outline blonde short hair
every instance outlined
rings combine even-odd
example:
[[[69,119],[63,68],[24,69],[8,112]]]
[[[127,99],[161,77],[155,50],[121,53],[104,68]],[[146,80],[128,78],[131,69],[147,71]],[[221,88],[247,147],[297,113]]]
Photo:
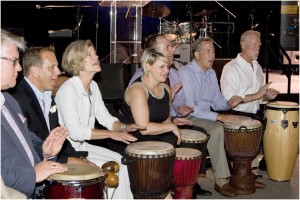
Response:
[[[144,50],[142,55],[141,58],[141,65],[143,69],[145,74],[149,73],[148,72],[146,68],[146,64],[152,65],[159,59],[161,59],[165,64],[170,65],[171,63],[170,58],[165,56],[165,55],[156,48],[149,48]]]
[[[78,76],[80,73],[80,71],[84,70],[84,60],[88,55],[88,48],[90,47],[94,47],[94,46],[90,40],[77,40],[79,41],[75,41],[68,45],[63,54],[62,61],[62,68],[69,74],[74,76]]]

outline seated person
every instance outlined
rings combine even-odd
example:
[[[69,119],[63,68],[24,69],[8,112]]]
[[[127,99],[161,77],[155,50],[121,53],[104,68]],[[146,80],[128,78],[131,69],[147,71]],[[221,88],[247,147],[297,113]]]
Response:
[[[22,59],[23,63],[23,71],[24,77],[17,86],[12,95],[18,101],[23,113],[27,120],[29,130],[35,133],[40,139],[45,140],[48,136],[50,131],[59,126],[58,115],[54,99],[51,95],[51,91],[53,88],[60,72],[55,54],[50,48],[44,47],[34,47],[27,50],[24,54]],[[93,164],[86,159],[87,155],[87,151],[76,151],[67,139],[64,143],[63,147],[58,156],[57,161],[61,163],[84,164]]]
[[[1,176],[5,185],[26,195],[27,198],[35,198],[40,195],[40,186],[36,185],[36,183],[40,183],[46,179],[52,174],[61,173],[67,170],[67,168],[59,163],[52,161],[47,161],[58,154],[68,134],[66,128],[62,127],[58,127],[51,131],[49,135],[44,142],[33,133],[28,130],[26,120],[16,100],[9,94],[4,91],[13,88],[16,84],[16,80],[18,73],[22,68],[19,62],[19,50],[25,50],[25,43],[24,39],[2,29],[1,30],[1,93],[0,97],[1,103]],[[43,154],[44,160],[40,160],[38,153]]]
[[[126,89],[123,102],[121,109],[124,118],[119,120],[129,123],[136,123],[148,127],[144,130],[138,130],[132,133],[140,141],[160,141],[170,143],[175,147],[181,143],[181,133],[177,125],[193,125],[189,120],[182,118],[171,118],[170,111],[172,98],[171,97],[171,89],[165,82],[168,76],[169,71],[170,59],[157,49],[153,48],[149,49],[145,49],[141,58],[141,65],[145,73],[137,79]],[[125,150],[125,145],[120,149],[120,153]]]
[[[97,140],[111,138],[111,139],[121,141],[128,144],[137,140],[129,132],[139,129],[144,129],[145,127],[134,124],[127,125],[121,122],[109,113],[102,99],[101,93],[97,84],[93,79],[94,75],[101,71],[100,63],[94,47],[90,40],[77,40],[68,45],[64,52],[62,60],[62,67],[67,73],[73,76],[63,83],[56,93],[55,101],[57,105],[59,116],[59,122],[67,127],[69,131],[69,140],[76,151],[87,151],[88,155],[87,159],[92,162],[100,166],[108,161],[112,161],[121,162],[121,155],[108,149],[102,147],[89,144],[85,140]],[[119,185],[116,189],[108,188],[109,198],[115,198],[132,199],[133,197],[130,187],[127,166],[120,164],[119,179]],[[94,129],[96,119],[103,126],[109,130]]]

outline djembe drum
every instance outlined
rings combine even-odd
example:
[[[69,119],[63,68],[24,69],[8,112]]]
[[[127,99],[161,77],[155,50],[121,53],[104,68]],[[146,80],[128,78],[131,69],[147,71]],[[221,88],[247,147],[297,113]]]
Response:
[[[176,199],[192,199],[193,197],[193,187],[196,183],[197,182],[197,178],[201,163],[201,158],[202,156],[200,151],[195,149],[189,148],[176,148],[176,157],[174,166],[172,182],[174,186],[174,193],[173,197]]]
[[[73,198],[96,199],[104,199],[104,188],[105,190],[104,176],[100,169],[95,166],[75,164],[64,164],[68,169],[68,171],[58,174],[54,174],[48,177],[48,184],[44,190],[45,194],[45,198],[50,199],[64,199]]]
[[[252,173],[251,166],[252,160],[258,155],[260,143],[262,138],[263,126],[258,120],[254,120],[248,117],[240,116],[241,120],[241,124],[227,123],[223,124],[224,128],[224,132],[225,148],[227,154],[233,161],[233,171],[229,181],[230,185],[240,194],[250,194],[255,192],[255,181]]]
[[[289,181],[292,175],[294,169],[298,154],[299,148],[299,108],[298,104],[293,102],[279,101],[274,101],[276,102],[271,102],[266,105],[266,110],[265,117],[267,121],[266,124],[266,129],[263,138],[263,143],[265,159],[267,167],[268,175],[271,180],[280,181]]]
[[[206,174],[206,166],[207,148],[207,144],[210,136],[208,134],[204,133],[202,129],[196,126],[187,126],[189,127],[180,128],[180,130],[182,134],[182,140],[180,144],[180,147],[197,149],[198,150],[202,153],[202,159],[200,168],[199,173],[202,174]]]
[[[125,157],[122,158],[122,163],[128,165],[128,172],[130,181],[130,185],[134,198],[139,199],[144,199],[155,198],[153,199],[165,198],[168,194],[170,190],[171,186],[172,176],[175,158],[175,150],[171,144],[163,142],[153,141],[144,141],[142,142],[138,142],[132,143],[126,147],[125,152]]]

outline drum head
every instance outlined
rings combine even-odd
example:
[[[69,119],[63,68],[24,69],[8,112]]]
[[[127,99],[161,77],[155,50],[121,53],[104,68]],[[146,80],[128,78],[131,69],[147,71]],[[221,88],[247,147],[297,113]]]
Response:
[[[241,124],[229,123],[227,122],[223,123],[224,128],[233,129],[238,129],[243,126],[244,126],[248,129],[252,129],[261,127],[262,125],[260,121],[252,119],[252,118],[244,116],[239,116],[241,120]]]
[[[203,141],[207,139],[207,135],[199,131],[188,129],[180,129],[180,130],[182,134],[182,140],[185,141]]]
[[[177,158],[182,159],[189,159],[201,156],[202,153],[198,150],[190,148],[175,148],[176,152],[176,160]]]
[[[74,180],[78,181],[85,180],[89,180],[93,179],[98,178],[103,175],[99,168],[95,166],[86,165],[76,164],[62,164],[68,168],[68,171],[58,174],[54,174],[48,177],[50,178],[47,179],[53,180],[70,181]]]
[[[174,152],[174,149],[172,145],[168,143],[164,142],[154,141],[144,141],[142,142],[137,142],[129,144],[126,148],[125,151],[132,154],[141,155],[159,155],[168,154]]]
[[[175,61],[174,62],[175,67],[178,69],[185,64],[182,63],[186,63],[186,64],[190,62],[190,44],[182,44],[180,45],[175,49],[174,56]],[[180,61],[181,62],[177,62],[176,60]]]
[[[298,104],[294,102],[282,101],[276,101],[272,102],[269,102],[267,105],[267,107],[280,108],[298,108],[299,106]]]

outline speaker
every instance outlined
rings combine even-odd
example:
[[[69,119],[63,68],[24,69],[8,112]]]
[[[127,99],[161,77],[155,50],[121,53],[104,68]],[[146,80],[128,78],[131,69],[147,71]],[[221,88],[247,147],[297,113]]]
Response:
[[[109,100],[115,100],[122,99],[124,96],[125,87],[127,86],[128,80],[128,75],[127,68],[125,68],[123,64],[112,64],[108,63],[110,64],[101,64],[101,72],[95,75],[94,78],[98,85],[102,95],[102,97],[104,101]]]
[[[214,60],[213,69],[215,70],[218,81],[220,81],[221,76],[223,68],[225,65],[226,64],[234,58],[218,58]]]

